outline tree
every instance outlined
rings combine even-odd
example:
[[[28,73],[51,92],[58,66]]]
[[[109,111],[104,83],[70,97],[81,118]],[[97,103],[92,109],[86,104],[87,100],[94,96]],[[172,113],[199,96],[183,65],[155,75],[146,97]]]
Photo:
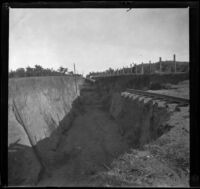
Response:
[[[58,73],[59,71],[62,75],[63,74],[64,68],[65,67],[60,66],[58,70]]]
[[[42,66],[39,65],[35,65],[35,68],[36,76],[41,76],[43,72],[43,70]]]
[[[114,69],[110,68],[109,68],[108,72],[111,73],[115,72],[114,71]]]
[[[62,73],[60,74],[65,74],[68,70],[68,68],[63,68],[65,67],[60,66],[58,70],[58,72]]]
[[[68,72],[68,68],[64,68],[63,73],[66,74],[64,73]]]
[[[32,68],[28,66],[26,69],[26,75],[27,77],[34,76],[34,68]]]
[[[23,68],[18,68],[16,71],[16,77],[25,77],[25,69]]]

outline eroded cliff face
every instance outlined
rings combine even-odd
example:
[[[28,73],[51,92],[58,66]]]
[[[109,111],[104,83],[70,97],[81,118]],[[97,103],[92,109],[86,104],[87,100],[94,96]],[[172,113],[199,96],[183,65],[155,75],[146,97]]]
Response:
[[[44,138],[49,137],[53,130],[54,130],[58,127],[60,122],[64,117],[70,110],[73,102],[79,94],[79,87],[82,83],[83,79],[79,78],[77,81],[78,89],[76,94],[74,79],[71,77],[63,76],[63,77],[57,76],[52,77],[38,77],[26,78],[10,79],[9,82],[9,108],[8,106],[9,116],[8,124],[9,132],[8,143],[10,144],[20,138],[19,144],[31,145],[25,133],[16,116],[16,110],[19,114],[31,137],[34,145],[40,140]],[[15,106],[12,104],[15,103]]]
[[[70,111],[73,101],[79,96],[80,87],[83,82],[82,78],[77,78],[77,93],[76,91],[74,78],[71,76],[56,76],[52,77],[37,77],[25,78],[9,79],[9,97],[8,118],[8,143],[9,147],[8,152],[8,183],[12,185],[35,185],[45,164],[42,158],[42,153],[38,147],[36,148],[37,143],[45,138],[49,137],[59,126],[61,121]]]

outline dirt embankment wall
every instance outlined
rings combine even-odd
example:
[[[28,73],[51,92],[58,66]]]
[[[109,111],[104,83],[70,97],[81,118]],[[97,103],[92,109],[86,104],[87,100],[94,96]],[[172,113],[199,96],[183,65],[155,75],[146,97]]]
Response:
[[[189,74],[187,73],[181,73],[183,74],[153,75],[148,75],[126,76],[120,76],[105,78],[98,79],[96,82],[100,94],[101,94],[104,107],[120,125],[122,135],[124,135],[128,142],[132,147],[139,147],[151,141],[156,139],[164,133],[169,129],[165,123],[169,120],[170,116],[170,112],[165,103],[158,100],[154,100],[135,95],[129,95],[124,92],[128,88],[132,88],[144,90],[148,90],[154,88],[160,89],[165,88],[166,84],[176,84],[184,80],[188,80]]]
[[[170,114],[166,107],[164,103],[153,100],[149,98],[140,97],[136,95],[131,95],[125,92],[120,95],[119,93],[114,94],[112,98],[110,109],[109,111],[113,118],[117,121],[120,126],[121,135],[125,137],[129,145],[134,148],[141,147],[145,144],[150,142],[156,139],[160,136],[165,132],[167,128],[166,123],[170,116]]]
[[[53,131],[60,125],[61,120],[70,112],[73,102],[79,94],[81,84],[83,83],[84,79],[80,77],[76,79],[77,83],[77,91],[76,93],[75,81],[72,76],[53,76],[51,77],[35,77],[11,79],[9,81],[9,96],[8,119],[8,143],[9,147],[8,152],[8,183],[12,185],[18,185],[22,184],[29,185],[34,185],[39,179],[42,167],[41,153],[34,149],[37,143],[43,139],[50,136]],[[12,144],[16,142],[17,140],[19,144]],[[27,129],[25,130],[22,125]]]
[[[16,109],[28,131],[31,137],[35,144],[40,140],[48,136],[58,127],[59,123],[70,110],[73,101],[79,94],[79,86],[83,81],[82,77],[77,79],[77,83],[78,89],[76,94],[74,78],[67,76],[56,76],[52,77],[35,77],[25,78],[9,79],[9,105],[8,109],[9,113],[8,127],[9,131],[8,143],[10,144],[20,138],[20,142],[19,143],[23,144],[30,145],[29,141],[25,133],[16,116]],[[12,104],[15,103],[15,106]]]
[[[139,76],[101,79],[97,80],[98,90],[102,98],[102,104],[104,104],[104,109],[110,114],[120,127],[121,134],[128,143],[130,148],[135,148],[139,150],[145,150],[163,162],[166,167],[172,169],[180,180],[181,185],[187,186],[188,182],[189,158],[189,106],[185,107],[177,107],[177,104],[167,104],[162,101],[127,93],[125,88],[132,88],[144,90],[149,90],[153,86],[163,89],[168,84],[173,84],[175,85],[185,80],[188,80],[188,74],[182,74],[178,75],[163,75],[145,76],[143,77]],[[171,181],[168,183],[163,179],[163,183],[176,186],[179,181]],[[120,180],[118,176],[116,180]]]

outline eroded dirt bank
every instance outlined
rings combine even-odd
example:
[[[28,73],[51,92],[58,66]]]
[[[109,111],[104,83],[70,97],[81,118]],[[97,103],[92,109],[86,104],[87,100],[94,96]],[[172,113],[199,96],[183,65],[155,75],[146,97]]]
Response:
[[[188,107],[178,108],[173,104],[167,106],[163,102],[131,96],[126,93],[122,93],[120,85],[115,87],[109,83],[104,82],[97,84],[93,84],[85,82],[80,92],[80,96],[73,102],[71,110],[60,122],[59,126],[47,137],[37,142],[36,146],[40,154],[41,160],[45,163],[46,171],[37,173],[38,179],[35,183],[20,181],[19,184],[43,186],[185,186],[188,184],[189,150],[189,123],[184,122],[184,126],[181,122],[182,118],[187,119],[188,113]],[[177,153],[173,156],[175,149]]]
[[[165,186],[189,186],[189,106],[184,107],[180,107],[175,104],[167,104],[162,101],[149,99],[135,95],[131,95],[125,92],[119,92],[127,88],[137,88],[145,90],[153,88],[152,86],[157,86],[155,92],[189,98],[189,84],[187,76],[181,76],[171,81],[161,76],[153,79],[149,77],[146,82],[144,82],[145,78],[138,78],[134,84],[134,79],[128,78],[125,80],[110,78],[109,80],[101,79],[98,84],[99,88],[105,89],[100,91],[106,109],[118,123],[122,134],[130,146],[130,151],[120,156],[111,163],[109,171],[101,172],[92,180],[103,186]],[[123,85],[118,85],[118,81]]]
[[[73,102],[79,94],[79,87],[76,95],[75,86],[73,77],[59,77],[54,76],[52,77],[37,77],[25,78],[9,79],[9,124],[9,133],[11,137],[9,137],[9,144],[16,141],[19,136],[23,135],[23,129],[16,118],[13,103],[14,101],[18,111],[24,123],[27,127],[30,132],[33,139],[36,142],[50,135],[54,129],[58,127],[59,123],[70,110]],[[29,140],[25,137],[26,133],[23,137],[20,137],[20,144],[29,144]],[[83,79],[78,79],[78,87],[83,81]]]
[[[41,164],[38,162],[40,158],[35,154],[33,146],[43,139],[51,135],[51,134],[59,125],[64,116],[70,112],[72,106],[72,102],[77,98],[80,90],[80,86],[83,81],[83,78],[77,78],[78,89],[76,94],[74,78],[70,76],[69,77],[65,76],[61,77],[51,76],[53,77],[41,77],[19,78],[9,80],[9,98],[8,117],[9,115],[8,124],[8,143],[9,147],[8,158],[8,170],[9,174],[8,179],[9,184],[13,185],[24,184],[29,184],[31,185],[37,182],[39,174],[41,170]],[[22,127],[25,126],[26,130]]]
[[[189,186],[189,107],[179,107],[175,104],[165,104],[164,102],[157,100],[153,100],[124,93],[122,93],[123,98],[117,94],[113,95],[110,111],[112,116],[113,116],[120,126],[121,133],[128,143],[131,150],[120,156],[111,163],[109,171],[102,172],[93,180],[103,186],[153,186],[157,187],[184,186]]]

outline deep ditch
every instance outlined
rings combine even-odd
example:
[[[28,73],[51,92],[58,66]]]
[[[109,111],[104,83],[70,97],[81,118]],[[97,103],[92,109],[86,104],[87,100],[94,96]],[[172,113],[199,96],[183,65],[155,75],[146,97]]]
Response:
[[[132,103],[132,105],[121,97],[119,93],[114,94],[111,103],[110,110],[107,110],[105,105],[102,101],[101,97],[98,93],[98,89],[90,84],[87,84],[81,91],[80,96],[75,102],[68,119],[63,125],[63,129],[61,129],[59,139],[56,144],[54,157],[49,156],[44,158],[46,162],[51,162],[48,166],[52,175],[50,177],[46,176],[43,177],[38,184],[40,186],[44,186],[48,185],[52,186],[73,186],[80,185],[87,182],[88,178],[96,174],[100,171],[108,170],[111,162],[121,154],[125,153],[130,147],[138,148],[160,136],[160,135],[166,131],[162,127],[163,122],[167,120],[169,116],[164,108],[159,108],[149,103],[146,105],[141,102]],[[43,144],[45,149],[46,145],[47,144]],[[121,103],[120,105],[115,103]],[[121,110],[116,110],[121,108]]]
[[[150,99],[140,99],[140,98],[133,100],[121,96],[120,90],[112,91],[103,90],[101,85],[86,82],[80,92],[80,96],[73,102],[71,111],[66,115],[60,123],[59,127],[52,132],[50,136],[39,141],[34,147],[39,155],[42,166],[36,179],[33,183],[29,183],[25,178],[20,181],[15,179],[12,184],[19,184],[43,186],[73,186],[90,185],[89,178],[93,176],[99,172],[109,170],[110,163],[122,154],[126,152],[131,148],[140,149],[146,144],[155,140],[163,134],[172,129],[165,124],[169,119],[170,115],[165,106],[159,106]],[[24,167],[25,162],[23,162]]]

